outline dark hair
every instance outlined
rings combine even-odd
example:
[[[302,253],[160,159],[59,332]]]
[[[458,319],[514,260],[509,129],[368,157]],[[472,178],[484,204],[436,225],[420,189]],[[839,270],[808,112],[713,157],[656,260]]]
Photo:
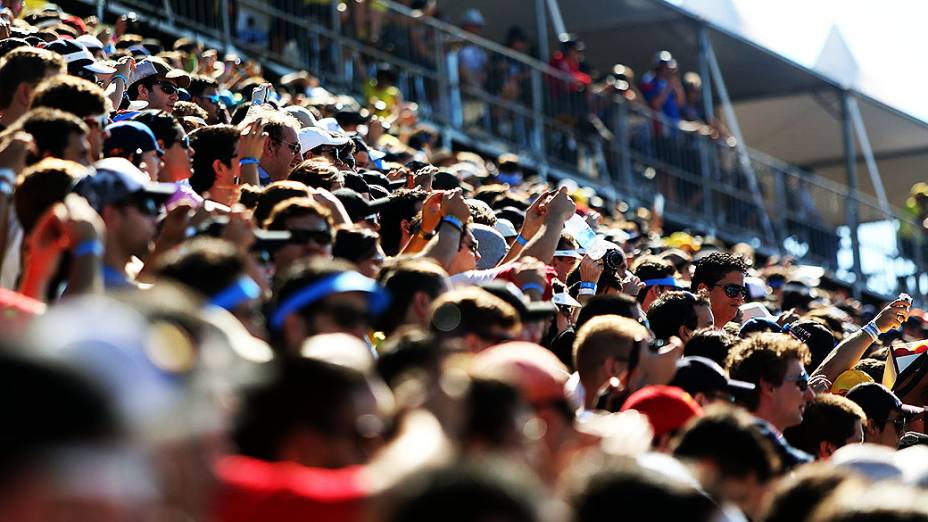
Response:
[[[346,422],[345,410],[353,409],[353,395],[365,386],[364,377],[355,370],[313,359],[296,357],[279,361],[269,381],[256,387],[245,394],[241,416],[234,431],[233,438],[241,454],[268,461],[280,460],[280,444],[294,429],[308,429],[329,436],[344,435],[346,430],[355,428],[354,424]]]
[[[70,113],[60,110],[43,107],[31,110],[22,116],[11,128],[7,130],[6,134],[12,133],[14,128],[22,129],[33,137],[37,151],[37,159],[48,155],[58,158],[62,158],[72,135],[77,134],[84,136],[88,134],[89,130],[86,124],[78,117]]]
[[[177,120],[172,114],[162,110],[145,110],[130,118],[134,121],[138,121],[148,127],[152,132],[157,140],[161,140],[163,144],[162,148],[165,149],[169,148],[185,134],[183,128]]]
[[[181,118],[191,116],[200,118],[205,121],[208,117],[208,113],[200,106],[192,102],[180,101],[175,103],[172,113],[180,122]]]
[[[820,462],[798,467],[796,471],[777,485],[774,491],[772,500],[765,510],[761,519],[765,522],[804,522],[810,519],[811,515],[824,500],[841,485],[850,482],[855,482],[860,479],[850,470]]]
[[[717,509],[711,500],[691,486],[678,482],[656,472],[639,466],[631,460],[613,458],[599,464],[582,479],[582,485],[574,488],[578,490],[569,501],[574,507],[574,522],[597,522],[605,520],[635,520],[708,522],[715,519]]]
[[[647,312],[648,322],[656,338],[666,340],[673,336],[679,335],[679,327],[684,326],[690,330],[696,330],[698,323],[697,306],[710,306],[707,299],[687,291],[673,291],[663,293],[652,303]]]
[[[674,266],[669,262],[655,257],[651,257],[635,264],[633,272],[642,282],[652,279],[659,279],[671,277],[675,274],[676,270]],[[643,303],[648,292],[652,287],[648,286],[640,289],[637,299],[639,303]]]
[[[581,309],[578,314],[575,327],[578,331],[587,321],[596,316],[605,315],[617,315],[628,318],[637,319],[637,302],[632,298],[624,294],[617,295],[598,295],[591,298]]]
[[[431,331],[442,339],[460,337],[473,333],[482,337],[489,333],[493,327],[508,329],[519,327],[521,323],[518,313],[513,307],[501,299],[482,289],[475,287],[465,287],[447,292],[439,297],[433,304],[433,313],[431,321]]]
[[[710,288],[714,286],[729,273],[736,272],[743,274],[747,273],[748,267],[740,257],[723,252],[712,252],[694,263],[695,267],[691,282],[691,288],[695,291],[699,290],[701,283]]]
[[[791,445],[812,455],[818,455],[821,442],[829,442],[837,448],[844,446],[849,437],[853,434],[856,421],[865,422],[867,418],[861,407],[851,400],[841,396],[832,394],[819,394],[806,404],[801,423],[786,429],[783,434]]]
[[[748,414],[735,408],[713,405],[706,409],[705,414],[686,427],[671,443],[672,455],[680,460],[710,461],[717,467],[722,478],[745,479],[753,474],[759,482],[766,482],[780,472],[780,461],[771,444],[753,425],[754,419]]]
[[[19,86],[24,83],[34,85],[41,81],[51,72],[64,73],[65,69],[65,62],[61,56],[48,50],[30,47],[23,47],[12,50],[0,60],[0,76],[3,80],[0,84],[0,108],[7,109],[12,103],[14,95]]]
[[[308,198],[309,194],[304,184],[294,181],[285,180],[273,182],[265,187],[259,196],[253,215],[256,222],[259,226],[266,227],[265,222],[270,216],[275,207],[280,203],[291,198]]]
[[[32,107],[50,107],[71,113],[81,118],[109,113],[112,109],[111,103],[100,86],[86,80],[72,76],[60,75],[43,82],[36,88],[32,100]]]
[[[417,292],[424,292],[432,301],[447,289],[447,275],[439,265],[427,259],[410,259],[401,259],[393,265],[382,270],[380,278],[381,285],[391,294],[391,300],[387,309],[379,318],[377,328],[388,335],[402,324]]]
[[[491,211],[482,205],[468,201],[467,203],[472,220],[471,222],[485,225],[491,227],[495,227],[497,220],[497,216]]]
[[[468,522],[488,520],[511,522],[534,522],[540,519],[535,499],[540,498],[540,493],[529,477],[496,459],[492,461],[480,461],[454,465],[446,468],[420,473],[395,488],[397,498],[384,521],[389,522],[440,520],[447,522]]]
[[[198,237],[182,243],[159,259],[156,272],[159,277],[175,281],[197,291],[205,297],[210,297],[227,288],[245,272],[245,259],[233,245],[227,241],[208,237]]]
[[[688,340],[684,348],[684,356],[700,356],[708,358],[714,361],[724,368],[728,355],[731,349],[739,339],[731,335],[725,331],[712,328],[704,328],[694,332],[693,336]]]
[[[376,248],[379,241],[379,234],[363,227],[355,226],[351,227],[341,227],[336,230],[332,251],[333,258],[341,258],[356,263],[369,259],[375,256],[377,252]]]
[[[229,125],[216,125],[200,128],[189,134],[190,144],[195,153],[192,160],[192,174],[190,178],[190,183],[193,190],[200,194],[210,189],[216,181],[216,174],[213,167],[213,161],[218,160],[231,168],[232,159],[235,155],[239,137],[239,131],[236,127]]]
[[[219,88],[218,82],[214,79],[208,76],[202,75],[191,75],[191,81],[187,91],[194,97],[201,96],[207,90],[211,88]]]
[[[729,353],[726,365],[732,378],[756,384],[756,388],[753,392],[744,394],[744,404],[751,412],[757,408],[759,401],[761,380],[776,386],[782,386],[790,359],[795,359],[805,366],[810,359],[809,349],[803,343],[785,334],[764,332],[756,334],[739,341]]]
[[[299,182],[309,187],[326,189],[330,191],[335,190],[335,184],[342,180],[342,176],[338,169],[330,164],[311,159],[302,162],[291,170],[287,179]]]
[[[400,242],[402,238],[401,224],[403,220],[411,221],[419,211],[419,207],[429,194],[417,188],[415,189],[400,189],[390,195],[390,204],[381,211],[380,216],[381,230],[381,245],[386,255],[391,256],[397,255],[401,247]]]
[[[78,180],[86,174],[87,170],[82,166],[74,162],[53,158],[47,158],[26,169],[20,175],[13,195],[14,207],[17,219],[20,223],[25,234],[29,234],[44,212],[54,204],[63,201]]]
[[[441,351],[436,348],[437,341],[431,334],[418,328],[411,327],[389,333],[382,347],[378,348],[379,356],[376,362],[376,370],[381,379],[391,387],[400,383],[399,379],[411,371],[424,370],[431,368],[440,368]]]
[[[293,218],[311,216],[316,216],[326,222],[330,233],[333,226],[331,215],[327,209],[317,204],[307,197],[294,197],[285,199],[274,206],[269,215],[263,224],[264,228],[271,230],[287,230],[287,221]]]
[[[463,430],[462,443],[465,448],[474,445],[484,451],[507,451],[513,442],[521,439],[517,432],[518,428],[513,421],[520,414],[520,410],[526,406],[518,389],[514,384],[491,378],[473,378],[466,397],[466,413]]]
[[[27,357],[23,354],[34,351],[22,346],[13,346],[5,339],[0,348],[0,390],[7,398],[22,397],[29,400],[9,400],[5,406],[5,413],[11,421],[4,425],[2,440],[4,449],[0,458],[0,485],[8,486],[17,482],[22,474],[30,472],[42,465],[54,450],[67,446],[100,443],[119,435],[120,429],[118,417],[109,397],[89,378],[62,364],[52,362],[50,358]]]
[[[882,382],[886,362],[871,358],[863,358],[852,369],[861,371],[867,374],[876,382]]]

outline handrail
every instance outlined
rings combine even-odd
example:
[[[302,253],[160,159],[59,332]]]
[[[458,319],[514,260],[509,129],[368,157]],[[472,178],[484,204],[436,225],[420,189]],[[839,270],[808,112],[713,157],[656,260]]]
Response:
[[[484,37],[466,31],[454,25],[432,17],[423,15],[421,11],[415,10],[391,0],[380,0],[387,8],[400,14],[448,34],[453,35],[456,39],[464,40],[487,49],[495,53],[504,55],[508,58],[540,70],[547,74],[572,83],[578,83],[574,78],[543,61],[526,54],[515,51]]]

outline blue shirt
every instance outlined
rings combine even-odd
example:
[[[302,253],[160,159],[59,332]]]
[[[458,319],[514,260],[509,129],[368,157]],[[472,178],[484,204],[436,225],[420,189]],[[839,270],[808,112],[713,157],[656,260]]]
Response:
[[[258,164],[259,183],[262,187],[268,185],[273,182],[273,180],[264,168],[259,165]]]
[[[656,98],[668,88],[668,82],[665,80],[656,76],[650,71],[643,76],[640,88],[643,96],[649,103]],[[675,93],[671,90],[660,109],[663,114],[674,122],[679,122],[681,115],[677,102]]]

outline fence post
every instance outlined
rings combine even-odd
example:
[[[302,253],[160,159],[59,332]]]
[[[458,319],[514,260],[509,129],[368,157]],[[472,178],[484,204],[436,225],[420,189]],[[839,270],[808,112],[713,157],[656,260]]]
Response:
[[[842,99],[842,134],[846,164],[847,184],[847,222],[850,232],[853,260],[853,271],[855,275],[854,289],[854,297],[859,300],[865,283],[861,263],[860,243],[858,234],[859,216],[858,185],[855,143],[852,131],[852,126],[850,112],[850,94],[846,91],[841,93]]]
[[[543,90],[541,71],[534,67],[531,72],[532,106],[532,113],[531,149],[541,160],[545,155],[544,137]]]
[[[622,185],[617,192],[630,200],[629,204],[638,200],[638,195],[635,191],[633,182],[630,152],[629,113],[627,103],[613,100],[613,119],[612,126],[615,130],[612,143],[613,162],[618,171],[612,182]]]
[[[230,9],[229,0],[221,0],[220,7],[222,11],[221,16],[223,27],[223,36],[225,47],[225,52],[227,53],[231,51],[232,43],[232,35],[229,7]]]
[[[461,90],[459,68],[459,57],[457,49],[450,49],[446,55],[446,64],[448,79],[450,110],[450,122],[453,128],[460,130],[464,126],[463,104]]]
[[[704,221],[710,228],[709,232],[714,235],[718,227],[715,210],[713,188],[714,183],[712,154],[714,150],[715,143],[710,139],[699,135],[697,138],[700,166],[702,184],[703,216]]]

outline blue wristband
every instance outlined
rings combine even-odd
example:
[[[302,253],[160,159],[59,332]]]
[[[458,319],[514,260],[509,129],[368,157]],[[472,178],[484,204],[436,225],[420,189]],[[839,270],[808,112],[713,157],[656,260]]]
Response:
[[[515,237],[515,242],[524,247],[528,242],[528,239],[524,238],[521,234],[521,233]]]
[[[587,289],[596,290],[597,286],[597,284],[592,282],[587,282],[581,281],[579,284],[579,288],[582,289]]]
[[[872,341],[877,341],[880,333],[878,327],[873,322],[869,322],[861,329],[871,337]]]
[[[545,287],[537,283],[527,283],[521,287],[521,290],[524,294],[528,291],[533,290],[537,291],[543,295],[545,291]]]
[[[456,228],[459,232],[463,232],[464,228],[463,222],[459,219],[453,216],[445,216],[441,219],[443,223],[447,223],[451,225]]]
[[[94,239],[82,242],[78,244],[73,248],[72,252],[75,259],[88,255],[93,255],[99,257],[103,256],[104,250],[103,242]]]
[[[122,79],[124,83],[124,84],[128,86],[129,82],[128,83],[128,78],[124,75],[120,73],[118,73],[113,75],[112,80],[114,82],[118,79]]]
[[[255,165],[259,164],[259,160],[257,158],[251,157],[244,157],[239,159],[239,164],[240,166],[245,165]]]

